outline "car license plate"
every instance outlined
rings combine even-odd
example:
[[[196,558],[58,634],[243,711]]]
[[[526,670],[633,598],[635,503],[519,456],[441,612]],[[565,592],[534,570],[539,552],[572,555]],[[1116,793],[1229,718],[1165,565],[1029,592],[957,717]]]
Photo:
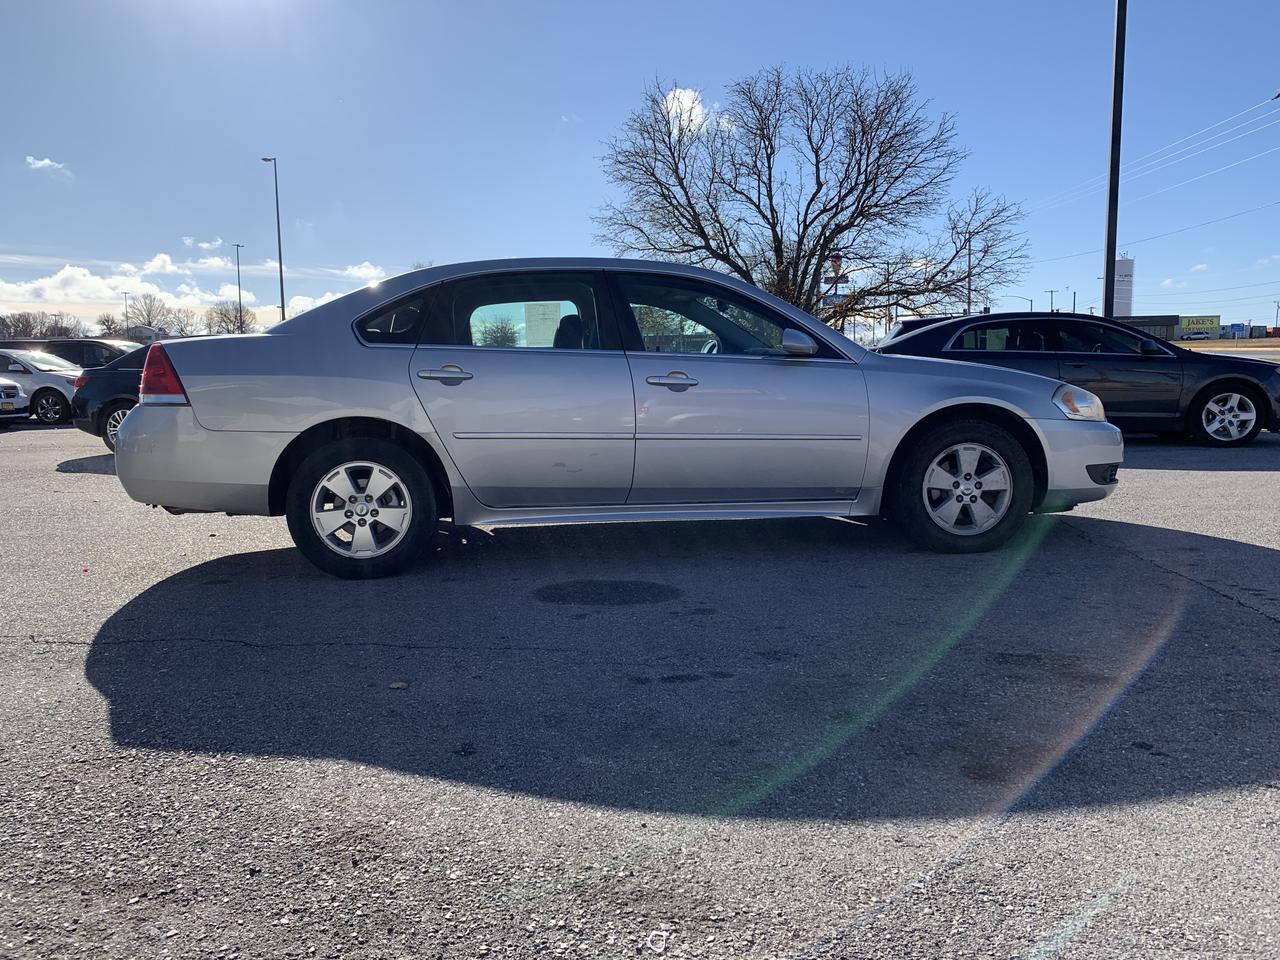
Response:
[[[7,411],[12,411],[14,408],[14,404],[11,402],[0,402],[0,410]]]

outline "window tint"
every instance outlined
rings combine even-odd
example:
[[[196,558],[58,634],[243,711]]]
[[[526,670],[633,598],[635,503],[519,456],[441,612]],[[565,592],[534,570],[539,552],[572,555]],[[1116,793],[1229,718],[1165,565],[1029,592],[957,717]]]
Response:
[[[528,274],[507,274],[457,282],[451,290],[449,317],[454,343],[479,347],[549,349],[617,349],[617,344],[607,327],[603,328],[594,285],[590,276],[579,274],[532,273]]]
[[[950,346],[951,350],[1002,351],[1044,351],[1048,349],[1045,325],[1031,321],[1004,321],[974,326],[963,331]]]
[[[119,358],[116,367],[123,369],[143,369],[146,356],[149,350],[149,346],[143,346],[128,353]]]
[[[785,322],[724,291],[698,282],[666,277],[617,273],[615,277],[623,299],[630,308],[646,352],[742,355],[786,355],[781,346]]]
[[[111,362],[119,353],[106,345],[92,343],[84,343],[83,367],[95,367],[104,365]]]
[[[1084,352],[1122,354],[1141,354],[1141,339],[1109,326],[1081,321],[1061,321],[1059,327],[1060,350],[1071,352]]]
[[[423,317],[424,295],[418,295],[408,300],[402,301],[362,319],[357,326],[362,336],[368,343],[416,344]]]

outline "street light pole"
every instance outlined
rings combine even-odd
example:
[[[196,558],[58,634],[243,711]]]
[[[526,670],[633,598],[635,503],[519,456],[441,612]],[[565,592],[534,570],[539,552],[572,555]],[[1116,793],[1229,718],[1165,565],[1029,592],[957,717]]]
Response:
[[[1054,310],[1054,294],[1056,294],[1057,290],[1053,289],[1044,291],[1049,294],[1050,300],[1050,308],[1049,312],[1052,313]]]
[[[279,280],[280,292],[280,313],[281,321],[285,321],[285,300],[281,228],[278,182],[278,169],[276,157],[263,157],[262,160],[271,164],[273,168],[273,178],[275,189],[275,200],[277,227],[278,253]]]
[[[123,326],[127,329],[129,323],[128,318],[128,295],[127,292],[123,294],[124,302],[124,311]]]
[[[237,324],[237,333],[245,333],[245,328],[243,320],[243,311],[240,264],[240,249],[245,245],[237,242],[232,244],[235,248],[237,283],[237,301],[238,305]]]
[[[1115,35],[1108,194],[1104,274],[1103,315],[1109,317],[1113,316],[1115,303],[1115,266],[1117,239],[1117,225],[1122,119],[1125,49],[1127,13],[1127,0],[1116,0]]]
[[[1027,301],[1029,306],[1029,312],[1034,312],[1034,300],[1031,298],[1018,295],[1007,295],[1014,298]]]

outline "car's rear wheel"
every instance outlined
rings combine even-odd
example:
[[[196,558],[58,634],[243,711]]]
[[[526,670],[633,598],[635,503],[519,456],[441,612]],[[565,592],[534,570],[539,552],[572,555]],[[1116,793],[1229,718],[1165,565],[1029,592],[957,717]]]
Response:
[[[103,430],[102,437],[108,449],[114,452],[119,428],[128,412],[133,408],[134,404],[130,403],[118,403],[112,405],[105,410],[102,418]]]
[[[1231,384],[1223,387],[1211,388],[1201,393],[1192,404],[1188,416],[1191,433],[1200,442],[1214,446],[1237,446],[1253,441],[1263,429],[1267,409],[1265,402],[1257,391],[1240,384]]]
[[[993,549],[1009,541],[1025,523],[1034,495],[1034,476],[1028,455],[1017,439],[1000,426],[984,420],[968,419],[939,424],[913,439],[890,492],[890,513],[908,536],[923,547],[944,552],[967,553]]]
[[[437,527],[438,514],[432,484],[422,465],[402,448],[377,438],[351,438],[330,442],[309,455],[295,471],[286,496],[286,517],[291,535],[300,551],[319,569],[347,579],[367,579],[397,574],[415,561]]]
[[[66,422],[70,417],[70,405],[64,396],[56,390],[46,389],[36,393],[31,400],[31,410],[37,420],[42,424],[53,425]]]

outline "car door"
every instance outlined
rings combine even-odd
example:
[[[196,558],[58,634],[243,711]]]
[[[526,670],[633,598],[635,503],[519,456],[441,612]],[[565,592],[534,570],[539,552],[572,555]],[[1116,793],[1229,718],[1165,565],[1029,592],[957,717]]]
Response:
[[[1144,354],[1141,349],[1144,338],[1113,325],[1101,322],[1064,318],[1057,322],[1059,378],[1090,390],[1101,398],[1109,419],[1123,426],[1157,428],[1179,417],[1183,378],[1183,362],[1170,351],[1163,349],[1159,355]]]
[[[617,270],[610,275],[628,352],[636,409],[635,474],[628,503],[652,504],[783,501],[846,501],[857,497],[867,458],[868,413],[865,384],[858,365],[824,343],[813,357],[788,356],[780,347],[785,329],[798,326],[756,300],[703,280]]]
[[[947,358],[1007,367],[1057,379],[1060,375],[1057,357],[1051,351],[1052,325],[1043,319],[1026,317],[977,322],[960,328],[944,348],[941,355]]]
[[[409,367],[415,391],[440,438],[472,493],[484,504],[497,507],[615,505],[624,503],[630,488],[634,456],[634,405],[630,376],[608,297],[602,294],[601,277],[595,272],[534,271],[497,273],[445,283],[428,306],[429,316]]]

